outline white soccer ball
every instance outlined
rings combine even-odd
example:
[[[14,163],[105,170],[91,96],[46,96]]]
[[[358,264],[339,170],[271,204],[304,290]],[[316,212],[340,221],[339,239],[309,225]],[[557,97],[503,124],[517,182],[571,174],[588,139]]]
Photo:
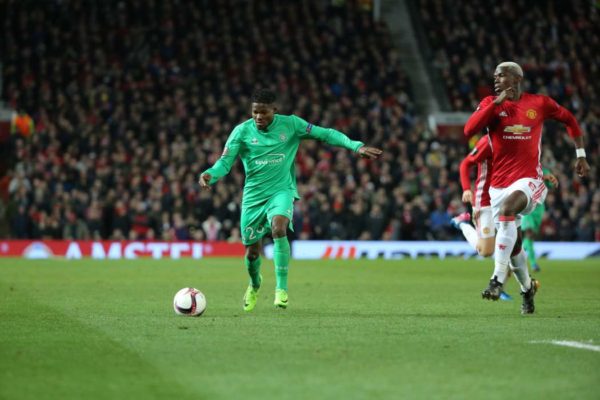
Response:
[[[173,304],[174,310],[176,314],[187,316],[200,316],[205,311],[207,303],[204,294],[197,289],[193,288],[183,288],[176,293],[174,297]]]

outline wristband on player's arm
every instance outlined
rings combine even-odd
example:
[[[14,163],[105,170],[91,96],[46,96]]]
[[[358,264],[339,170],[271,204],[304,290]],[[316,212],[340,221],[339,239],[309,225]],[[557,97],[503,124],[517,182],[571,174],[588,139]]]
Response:
[[[586,158],[586,153],[584,148],[577,148],[576,151],[576,157],[579,158]]]

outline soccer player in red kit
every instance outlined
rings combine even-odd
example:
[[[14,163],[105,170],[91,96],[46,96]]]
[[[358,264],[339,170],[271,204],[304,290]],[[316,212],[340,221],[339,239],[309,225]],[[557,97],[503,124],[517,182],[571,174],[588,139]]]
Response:
[[[519,240],[518,226],[521,216],[530,213],[537,204],[544,201],[547,193],[542,177],[543,173],[540,163],[541,149],[541,137],[543,122],[547,119],[553,119],[564,123],[570,136],[574,139],[576,146],[575,171],[581,177],[587,176],[590,168],[586,160],[582,133],[573,115],[547,96],[524,93],[521,87],[523,76],[522,68],[514,62],[505,62],[498,65],[494,73],[494,86],[497,96],[489,96],[483,99],[479,106],[466,123],[464,130],[465,136],[470,137],[486,129],[490,138],[492,154],[493,171],[489,190],[494,220],[498,225],[495,248],[495,268],[488,287],[481,293],[484,298],[495,300],[499,297],[510,263],[515,276],[520,285],[523,299],[521,311],[524,315],[534,313],[534,297],[538,287],[529,276],[526,257]]]
[[[463,203],[471,203],[473,210],[473,219],[476,229],[471,224],[471,215],[467,212],[460,214],[452,219],[451,225],[460,230],[467,241],[481,256],[488,257],[494,254],[496,228],[494,223],[490,201],[489,190],[492,168],[492,154],[488,136],[484,135],[477,142],[472,150],[462,161],[460,165],[460,180],[463,191],[462,198]],[[474,193],[471,189],[470,170],[477,165],[477,177],[475,182]],[[511,296],[503,290],[498,297],[502,300],[512,300]]]
[[[470,203],[473,208],[473,219],[476,223],[476,230],[470,223],[470,215],[466,212],[452,219],[452,224],[461,231],[471,246],[482,256],[487,257],[492,255],[494,251],[495,227],[490,202],[489,191],[490,181],[492,170],[492,154],[488,136],[484,135],[478,141],[473,149],[463,160],[460,165],[460,178],[463,191],[462,198],[463,203]],[[470,169],[477,164],[477,174],[474,193],[471,189]]]

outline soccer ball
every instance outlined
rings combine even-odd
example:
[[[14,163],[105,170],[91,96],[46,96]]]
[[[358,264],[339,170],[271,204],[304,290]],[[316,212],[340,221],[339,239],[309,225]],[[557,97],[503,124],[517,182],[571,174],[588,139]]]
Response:
[[[187,316],[200,316],[205,311],[207,303],[204,294],[195,288],[183,288],[176,293],[174,297],[173,304],[174,310],[176,314]]]

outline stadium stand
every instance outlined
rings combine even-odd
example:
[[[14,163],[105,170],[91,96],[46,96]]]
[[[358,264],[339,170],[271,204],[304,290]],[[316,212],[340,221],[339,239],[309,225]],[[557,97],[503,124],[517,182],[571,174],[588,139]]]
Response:
[[[297,203],[293,219],[297,238],[314,239],[448,240],[457,237],[448,224],[450,217],[461,210],[458,163],[468,149],[463,143],[435,136],[414,109],[410,84],[400,65],[400,57],[383,22],[373,22],[370,13],[354,3],[310,1],[220,1],[207,8],[200,2],[97,1],[88,3],[70,0],[35,3],[14,2],[4,10],[2,55],[5,102],[14,109],[25,110],[34,120],[34,132],[27,136],[12,134],[8,167],[1,186],[12,238],[70,238],[239,240],[239,211],[243,173],[240,162],[209,194],[199,190],[196,176],[218,158],[231,128],[249,117],[249,96],[256,87],[269,86],[279,92],[281,113],[294,113],[314,123],[337,128],[352,137],[386,149],[383,159],[376,162],[358,160],[346,151],[307,141],[299,151],[297,163],[299,190],[304,197]],[[546,152],[553,155],[563,188],[549,197],[548,208],[561,216],[547,220],[543,239],[600,240],[600,195],[596,185],[580,186],[571,173],[572,154],[559,135],[548,135]],[[452,102],[457,110],[471,110],[489,80],[487,64],[494,63],[496,54],[478,59],[476,53],[465,63],[453,62],[461,53],[446,54],[439,50],[437,60],[452,89],[462,90]],[[598,68],[591,43],[587,45],[591,64],[579,65],[583,90],[558,99],[575,111],[590,137],[598,131],[598,109],[591,106],[598,91],[586,68]],[[423,1],[420,8],[424,23],[446,27],[448,22],[438,18],[439,3]],[[479,32],[465,25],[456,38],[448,33],[449,47],[458,51]],[[532,80],[536,92],[544,88],[547,62],[525,66],[528,72],[539,69],[541,78]],[[560,14],[585,26],[593,16]],[[442,46],[443,30],[429,38],[431,47]],[[590,145],[593,166],[598,156],[597,141]],[[555,76],[566,94],[566,72]],[[559,70],[576,70],[567,56]],[[465,82],[458,80],[467,67]],[[572,224],[579,217],[579,227]]]

